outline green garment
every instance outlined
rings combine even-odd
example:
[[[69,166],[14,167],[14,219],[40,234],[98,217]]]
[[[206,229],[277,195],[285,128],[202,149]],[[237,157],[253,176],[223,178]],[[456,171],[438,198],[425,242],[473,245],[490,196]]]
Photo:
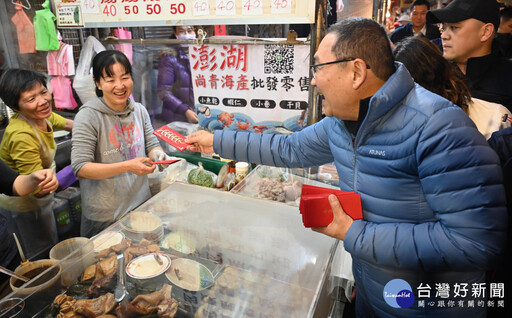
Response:
[[[41,51],[59,50],[59,43],[55,26],[56,16],[51,12],[50,7],[49,0],[47,0],[41,5],[44,9],[36,11],[35,16],[33,21],[36,41],[36,50]]]

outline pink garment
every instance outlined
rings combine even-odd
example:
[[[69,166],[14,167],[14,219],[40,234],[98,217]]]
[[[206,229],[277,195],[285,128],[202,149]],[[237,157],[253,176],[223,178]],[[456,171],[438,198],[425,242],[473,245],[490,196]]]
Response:
[[[58,110],[70,110],[74,109],[78,106],[73,96],[71,85],[71,81],[69,78],[62,76],[56,76],[51,79],[51,82],[53,94],[53,98],[55,106]]]
[[[17,11],[11,19],[15,25],[17,32],[18,41],[20,52],[21,54],[30,53],[36,53],[36,47],[35,34],[34,27],[32,22],[25,12],[21,6],[16,5],[15,7]]]
[[[75,75],[75,67],[73,53],[73,49],[72,45],[60,42],[58,50],[54,51],[49,51],[47,55],[48,75],[55,76],[71,76]]]
[[[115,46],[116,50],[123,52],[127,57],[129,59],[130,63],[134,63],[132,58],[133,54],[132,48],[132,44],[128,43],[123,43],[121,44],[116,44]],[[132,39],[132,36],[130,31],[128,31],[126,27],[119,27],[121,28],[114,29],[113,32],[114,36],[118,38],[119,39]]]

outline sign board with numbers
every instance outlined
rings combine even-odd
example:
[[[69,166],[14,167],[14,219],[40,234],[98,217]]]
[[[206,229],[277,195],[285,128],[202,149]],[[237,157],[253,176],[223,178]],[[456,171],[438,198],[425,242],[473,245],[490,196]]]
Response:
[[[57,24],[58,28],[71,27],[92,27],[117,27],[179,25],[205,25],[228,24],[283,24],[298,23],[313,24],[315,17],[315,1],[311,0],[52,0],[57,18]],[[75,20],[59,16],[60,12],[72,12]],[[77,21],[74,25],[71,21]]]
[[[310,51],[307,45],[289,45],[269,44],[257,45],[235,44],[223,45],[217,44],[205,45],[199,46],[190,46],[189,53],[196,109],[200,125],[209,129],[223,129],[254,132],[258,133],[289,132],[297,131],[306,126],[304,122],[308,104],[309,76],[308,68]]]

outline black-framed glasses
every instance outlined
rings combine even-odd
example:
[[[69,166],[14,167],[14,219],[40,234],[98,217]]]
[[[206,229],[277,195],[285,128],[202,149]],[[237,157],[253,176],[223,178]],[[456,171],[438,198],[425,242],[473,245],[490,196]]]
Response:
[[[327,65],[340,63],[343,62],[347,62],[355,60],[357,58],[344,58],[346,59],[342,59],[334,61],[324,63],[316,64],[310,66],[312,75],[313,75],[313,78],[318,70],[318,67]],[[370,67],[367,63],[365,68],[370,69]]]

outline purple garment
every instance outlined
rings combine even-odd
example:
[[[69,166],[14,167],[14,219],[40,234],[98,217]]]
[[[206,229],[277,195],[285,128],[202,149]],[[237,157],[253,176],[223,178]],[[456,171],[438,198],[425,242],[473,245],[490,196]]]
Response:
[[[56,174],[61,190],[64,190],[73,184],[77,179],[74,173],[70,164],[62,169]]]
[[[158,95],[163,102],[162,113],[162,119],[168,122],[179,121],[188,122],[185,113],[188,109],[195,111],[191,74],[190,67],[190,62],[187,54],[180,48],[172,48],[161,55],[158,71],[158,80],[157,89]]]

